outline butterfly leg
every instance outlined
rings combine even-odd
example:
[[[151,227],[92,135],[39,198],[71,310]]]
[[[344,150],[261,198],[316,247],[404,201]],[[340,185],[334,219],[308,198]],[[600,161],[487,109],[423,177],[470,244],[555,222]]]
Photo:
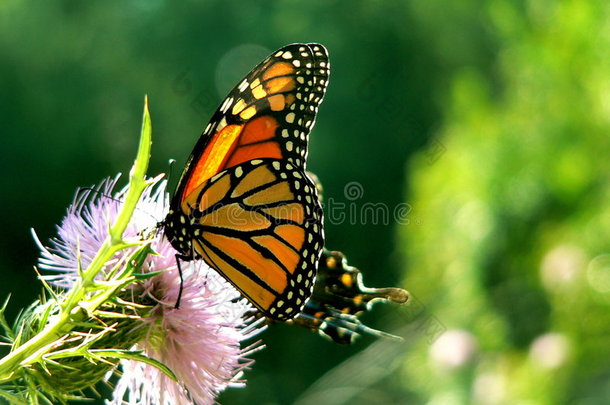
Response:
[[[188,260],[188,256],[177,254],[175,256],[178,271],[180,280],[180,286],[177,299],[175,305],[175,309],[179,309],[182,294],[183,290],[183,275],[181,267],[181,261],[186,260]]]

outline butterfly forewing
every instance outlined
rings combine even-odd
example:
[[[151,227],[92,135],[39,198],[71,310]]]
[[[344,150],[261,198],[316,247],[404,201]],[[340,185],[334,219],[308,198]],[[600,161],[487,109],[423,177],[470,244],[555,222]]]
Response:
[[[221,171],[250,160],[258,158],[284,159],[299,167],[305,168],[307,153],[308,135],[315,121],[315,116],[328,84],[329,69],[328,54],[323,46],[316,44],[291,44],[273,53],[250,72],[229,94],[213,116],[195,147],[179,184],[176,196],[183,199],[199,185]]]
[[[212,118],[191,154],[171,203],[170,212],[165,221],[165,233],[184,261],[202,258],[234,285],[267,316],[281,321],[296,316],[310,295],[324,239],[322,212],[315,187],[305,172],[308,137],[328,82],[329,68],[327,51],[319,44],[293,44],[276,51],[251,71],[229,94]]]

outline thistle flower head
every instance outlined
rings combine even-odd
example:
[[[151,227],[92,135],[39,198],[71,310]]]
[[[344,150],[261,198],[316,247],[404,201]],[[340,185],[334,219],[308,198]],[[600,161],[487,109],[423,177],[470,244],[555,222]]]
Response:
[[[39,260],[39,268],[50,272],[40,277],[50,284],[62,288],[71,288],[80,276],[78,270],[89,265],[108,235],[108,227],[116,218],[121,208],[121,202],[125,195],[127,189],[112,193],[120,176],[113,179],[105,179],[99,186],[79,190],[57,230],[57,236],[50,240],[50,246],[45,247],[34,233],[34,237],[41,250],[41,256]],[[168,198],[165,191],[166,182],[159,182],[156,187],[147,187],[124,234],[124,239],[140,239],[143,232],[154,229],[157,224],[156,218],[161,218],[168,205]],[[171,246],[157,234],[152,243],[153,248],[159,255],[155,258],[149,258],[144,269],[154,270],[152,267],[174,273],[176,265]],[[127,249],[105,264],[105,269],[110,269],[131,252]],[[108,272],[103,270],[99,276],[102,277]]]
[[[153,233],[151,247],[156,254],[148,256],[139,272],[160,272],[152,277],[144,277],[121,293],[121,300],[147,308],[118,335],[135,334],[142,337],[134,347],[146,356],[164,364],[176,375],[177,382],[152,364],[130,360],[121,360],[121,372],[110,404],[201,404],[214,403],[215,397],[227,387],[243,384],[242,371],[253,363],[245,357],[261,346],[256,343],[244,348],[240,344],[260,331],[259,322],[253,322],[249,315],[253,309],[228,282],[202,262],[182,262],[183,282],[182,287],[176,264],[175,251],[160,232]],[[38,267],[49,272],[42,277],[50,284],[60,288],[71,288],[80,277],[79,269],[87,267],[107,237],[108,227],[117,217],[125,190],[112,194],[117,179],[104,181],[96,190],[89,189],[78,194],[58,229],[58,235],[46,248],[38,241],[42,252]],[[166,182],[162,181],[146,190],[123,236],[125,240],[140,240],[142,234],[157,227],[156,218],[163,218],[168,208],[169,199],[165,191]],[[105,265],[100,277],[111,275],[118,265],[129,260],[135,248],[120,251]],[[174,308],[181,288],[182,292],[180,308]]]
[[[158,305],[159,312],[145,320],[146,338],[136,346],[166,365],[176,374],[181,384],[177,384],[159,370],[144,363],[131,361],[123,363],[123,374],[117,385],[111,404],[187,404],[191,403],[202,404],[213,403],[216,395],[227,387],[244,385],[240,372],[252,363],[243,358],[258,346],[255,344],[245,349],[240,349],[239,342],[250,337],[258,332],[257,324],[244,322],[244,313],[250,309],[249,304],[239,299],[239,295],[214,273],[206,269],[197,271],[193,265],[185,274],[180,309],[173,308],[179,289],[175,279],[166,273],[158,275],[149,286],[151,295],[160,290],[165,290],[163,301],[170,303]]]

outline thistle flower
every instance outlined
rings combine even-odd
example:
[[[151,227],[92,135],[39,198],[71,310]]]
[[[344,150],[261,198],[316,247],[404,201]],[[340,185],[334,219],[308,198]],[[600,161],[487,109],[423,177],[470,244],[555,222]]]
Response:
[[[180,309],[174,308],[179,288],[171,274],[163,273],[152,279],[147,291],[153,296],[160,291],[165,291],[164,297],[158,305],[158,312],[144,321],[148,336],[136,346],[150,356],[159,360],[170,368],[176,375],[181,384],[176,383],[158,369],[142,362],[123,361],[123,373],[117,385],[111,404],[186,404],[191,403],[202,404],[213,403],[216,395],[227,387],[244,385],[240,372],[253,363],[244,357],[259,347],[256,343],[245,349],[240,349],[239,343],[259,332],[258,323],[246,323],[243,316],[250,308],[230,286],[215,273],[206,268],[198,271],[191,268],[185,274]]]
[[[157,253],[147,257],[140,271],[144,273],[154,273],[154,277],[145,277],[122,293],[121,299],[147,308],[136,322],[130,322],[128,332],[142,337],[133,348],[169,367],[178,379],[175,381],[152,364],[130,360],[121,360],[121,371],[112,400],[108,404],[202,404],[213,403],[216,396],[227,387],[243,385],[242,371],[253,363],[246,357],[261,346],[257,343],[241,349],[240,344],[263,330],[248,315],[253,309],[230,284],[202,262],[182,263],[183,287],[180,309],[174,308],[181,287],[173,248],[159,231],[152,236],[151,247]],[[117,216],[126,190],[122,190],[110,197],[118,179],[104,181],[96,190],[89,189],[78,194],[58,229],[58,235],[47,248],[38,242],[42,252],[38,267],[50,273],[41,277],[50,284],[62,288],[71,288],[80,277],[79,269],[87,267],[106,238],[109,223],[113,223]],[[123,236],[125,240],[138,240],[144,230],[154,230],[158,224],[155,218],[164,218],[169,200],[165,190],[166,183],[163,181],[145,191]],[[121,251],[105,264],[100,276],[109,275],[118,264],[128,260],[134,252],[132,248]],[[108,380],[114,370],[107,375]]]

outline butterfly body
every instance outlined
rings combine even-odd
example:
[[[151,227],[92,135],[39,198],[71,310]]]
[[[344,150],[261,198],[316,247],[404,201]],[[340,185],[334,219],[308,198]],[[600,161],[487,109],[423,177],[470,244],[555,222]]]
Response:
[[[299,312],[311,294],[319,259],[324,243],[322,212],[315,185],[305,172],[308,136],[328,82],[329,66],[326,50],[319,44],[293,44],[276,51],[250,72],[228,95],[210,121],[191,154],[170,204],[170,210],[163,224],[165,235],[177,251],[177,258],[185,261],[202,259],[235,286],[268,317],[279,320],[291,319]]]

